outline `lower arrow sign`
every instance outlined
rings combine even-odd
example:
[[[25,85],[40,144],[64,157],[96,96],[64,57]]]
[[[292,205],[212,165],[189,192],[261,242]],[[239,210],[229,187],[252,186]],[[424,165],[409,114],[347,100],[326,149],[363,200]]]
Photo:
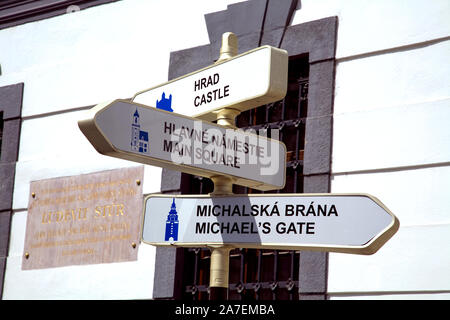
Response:
[[[193,195],[185,196],[155,195],[147,197],[145,202],[142,238],[143,242],[159,246],[176,246],[193,247],[225,245],[240,248],[309,250],[364,254],[373,254],[396,233],[399,227],[399,220],[375,197],[365,194],[260,194],[262,195],[204,196]]]

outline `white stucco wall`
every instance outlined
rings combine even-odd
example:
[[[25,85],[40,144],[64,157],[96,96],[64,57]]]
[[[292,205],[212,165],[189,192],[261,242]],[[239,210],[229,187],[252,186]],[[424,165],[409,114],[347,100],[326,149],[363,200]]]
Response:
[[[137,92],[163,82],[167,81],[170,52],[209,43],[204,14],[222,10],[237,0],[210,1],[206,0],[192,1],[173,0],[169,1],[126,0],[90,8],[85,10],[0,30],[0,61],[1,67],[0,86],[21,82],[25,83],[23,101],[21,137],[15,178],[10,246],[5,275],[3,299],[152,299],[155,256],[155,248],[144,244],[139,245],[138,260],[133,262],[75,266],[25,271],[21,271],[30,181],[74,175],[139,165],[135,163],[104,156],[96,152],[78,128],[77,121],[81,116],[81,108],[117,98],[129,98]],[[160,191],[162,169],[145,165],[143,190],[145,194]]]
[[[344,1],[315,1],[303,0],[302,9],[296,12],[294,24],[334,15],[338,15],[337,58],[334,109],[331,192],[339,193],[352,192],[369,193],[379,198],[400,220],[400,231],[374,255],[364,256],[331,253],[329,258],[328,291],[332,299],[450,299],[450,196],[450,121],[450,3],[446,1]]]
[[[380,0],[376,1],[368,0],[301,0],[301,9],[295,13],[292,24],[296,24],[331,16],[338,16],[338,27],[336,59],[342,59],[367,54],[371,54],[386,50],[448,37],[450,32],[449,17],[449,2],[444,0],[423,1],[419,0]]]

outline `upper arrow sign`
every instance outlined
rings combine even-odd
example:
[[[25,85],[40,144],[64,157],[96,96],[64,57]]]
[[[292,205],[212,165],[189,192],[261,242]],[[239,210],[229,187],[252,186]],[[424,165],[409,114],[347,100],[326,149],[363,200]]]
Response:
[[[282,142],[240,130],[229,129],[215,124],[123,100],[116,100],[112,102],[98,105],[87,112],[86,118],[78,122],[80,129],[99,153],[142,163],[164,167],[175,170],[206,177],[223,175],[233,178],[233,183],[261,190],[282,189],[285,183],[286,147]]]
[[[287,87],[288,63],[288,55],[286,51],[269,46],[262,46],[221,62],[215,64],[138,93],[134,96],[133,101],[168,111],[172,111],[184,115],[211,121],[216,120],[215,111],[222,108],[229,107],[242,111],[283,99],[286,93]]]

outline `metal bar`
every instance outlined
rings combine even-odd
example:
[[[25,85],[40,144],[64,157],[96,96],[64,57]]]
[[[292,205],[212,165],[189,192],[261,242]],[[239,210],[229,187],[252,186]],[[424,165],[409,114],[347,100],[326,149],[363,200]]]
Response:
[[[272,299],[275,300],[276,300],[276,290],[278,286],[278,252],[276,249],[274,252],[273,250],[274,261],[274,265],[273,270],[274,268],[273,275],[273,282],[271,286],[272,294]]]
[[[285,128],[283,127],[297,126],[302,123],[306,123],[306,118],[302,117],[291,119],[290,119],[273,122],[269,123],[259,124],[254,124],[243,127],[240,127],[240,129],[246,131],[244,130],[252,129],[256,131],[258,130],[267,128],[268,129],[278,129],[281,127]]]
[[[239,248],[240,262],[240,276],[239,280],[241,285],[244,284],[245,280],[244,279],[244,267],[245,269],[244,261],[244,257],[243,250],[245,250],[241,248],[240,250]],[[241,292],[238,291],[240,295],[240,300],[243,300],[243,296],[244,290],[239,291]]]
[[[257,270],[257,281],[255,285],[254,284],[255,292],[255,296],[256,300],[259,300],[259,293],[261,277],[261,273],[262,255],[262,250],[258,250]]]
[[[293,281],[294,279],[294,269],[295,255],[295,251],[291,250],[293,251],[290,251],[290,280]],[[292,300],[293,300],[293,292],[292,288],[290,291],[288,288],[289,294],[289,299]]]

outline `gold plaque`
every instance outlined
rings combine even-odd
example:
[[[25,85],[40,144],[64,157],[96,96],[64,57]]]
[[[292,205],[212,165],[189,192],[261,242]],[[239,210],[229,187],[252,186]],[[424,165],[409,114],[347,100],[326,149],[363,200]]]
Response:
[[[139,166],[68,177],[50,179],[31,182],[22,269],[26,270],[77,265],[131,261],[136,260],[140,235],[140,229],[143,198],[142,194],[143,166]]]

